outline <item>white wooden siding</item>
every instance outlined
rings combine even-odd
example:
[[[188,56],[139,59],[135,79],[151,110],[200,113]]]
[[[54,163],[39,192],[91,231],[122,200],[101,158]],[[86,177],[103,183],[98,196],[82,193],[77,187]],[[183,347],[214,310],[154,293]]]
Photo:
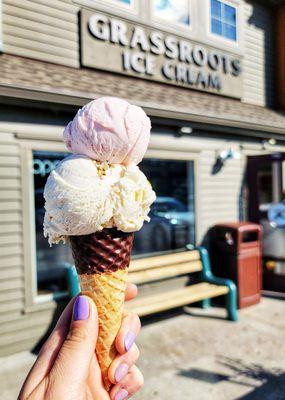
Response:
[[[198,173],[197,179],[199,180],[199,193],[197,194],[199,203],[199,235],[197,239],[200,244],[203,241],[209,228],[218,223],[223,222],[233,222],[239,220],[239,199],[244,171],[244,160],[228,160],[221,171],[213,176],[211,172],[217,155],[215,150],[204,150],[200,153]]]
[[[24,284],[23,261],[23,246],[21,192],[20,169],[20,154],[19,147],[13,135],[0,132],[0,321],[20,320],[24,305]],[[2,326],[0,332],[0,355],[1,353],[1,348],[5,347],[5,342],[3,341]]]
[[[272,106],[274,99],[274,32],[273,19],[270,10],[255,2],[244,2],[244,17],[245,21],[244,30],[244,43],[245,49],[243,66],[244,86],[244,90],[243,101],[249,103],[264,106]]]
[[[78,8],[72,4],[71,0],[50,0],[48,3],[44,0],[3,0],[3,32],[4,52],[64,65],[75,67],[79,67],[79,46],[78,23]]]

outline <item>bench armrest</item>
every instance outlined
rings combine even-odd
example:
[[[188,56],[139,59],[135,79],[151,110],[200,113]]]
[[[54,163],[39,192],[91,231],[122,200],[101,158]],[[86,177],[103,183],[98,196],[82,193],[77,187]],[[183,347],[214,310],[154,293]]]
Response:
[[[202,247],[197,247],[198,252],[199,251],[202,264],[202,269],[201,273],[203,281],[211,283],[218,285],[223,285],[228,287],[229,291],[228,295],[226,295],[226,305],[228,312],[229,319],[233,321],[238,321],[237,308],[237,289],[235,284],[231,279],[220,278],[213,275],[211,268],[210,260],[208,252],[206,248]]]

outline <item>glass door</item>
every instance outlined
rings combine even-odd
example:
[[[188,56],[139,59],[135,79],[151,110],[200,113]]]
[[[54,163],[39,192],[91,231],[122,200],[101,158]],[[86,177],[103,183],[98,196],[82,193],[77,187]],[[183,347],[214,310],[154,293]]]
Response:
[[[285,153],[274,153],[260,156],[252,156],[248,157],[247,170],[247,184],[248,200],[247,204],[248,214],[248,220],[252,222],[259,223],[263,229],[263,289],[280,291],[285,292],[285,225],[276,223],[277,219],[280,221],[285,208]],[[274,219],[268,218],[275,214]]]

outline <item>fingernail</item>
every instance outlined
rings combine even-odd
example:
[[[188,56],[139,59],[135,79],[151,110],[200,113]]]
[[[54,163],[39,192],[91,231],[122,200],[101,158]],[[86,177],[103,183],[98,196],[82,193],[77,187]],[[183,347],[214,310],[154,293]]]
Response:
[[[78,296],[75,302],[73,310],[73,320],[77,321],[78,320],[85,320],[88,318],[89,314],[89,303],[88,299],[84,296]]]
[[[115,400],[123,400],[127,398],[129,393],[124,389],[120,389],[117,393],[114,399]]]
[[[136,335],[133,331],[129,331],[126,336],[124,342],[126,352],[127,351],[129,351],[135,341],[136,337]]]
[[[116,369],[115,374],[115,378],[116,382],[120,382],[127,374],[129,369],[129,366],[126,364],[120,364]]]

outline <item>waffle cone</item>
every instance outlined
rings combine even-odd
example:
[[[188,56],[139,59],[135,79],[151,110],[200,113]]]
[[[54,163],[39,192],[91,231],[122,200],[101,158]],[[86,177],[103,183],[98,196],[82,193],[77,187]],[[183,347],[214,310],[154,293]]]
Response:
[[[96,352],[99,364],[102,372],[102,376],[106,390],[110,390],[111,384],[108,378],[108,370],[110,365],[117,353],[115,345],[115,339],[121,325],[122,314],[123,308],[126,285],[127,269],[121,269],[114,272],[107,272],[99,274],[83,274],[79,275],[79,278],[82,294],[86,295],[91,297],[95,303],[97,308],[99,321],[99,333],[96,348]]]
[[[73,255],[79,278],[81,290],[82,294],[90,296],[95,303],[97,308],[99,321],[99,330],[96,348],[96,352],[102,373],[105,388],[109,391],[111,387],[111,383],[108,378],[108,370],[111,363],[117,354],[115,343],[115,339],[121,325],[127,276],[133,240],[133,234],[120,232],[116,229],[104,229],[103,231],[83,236],[71,236],[70,239]]]

